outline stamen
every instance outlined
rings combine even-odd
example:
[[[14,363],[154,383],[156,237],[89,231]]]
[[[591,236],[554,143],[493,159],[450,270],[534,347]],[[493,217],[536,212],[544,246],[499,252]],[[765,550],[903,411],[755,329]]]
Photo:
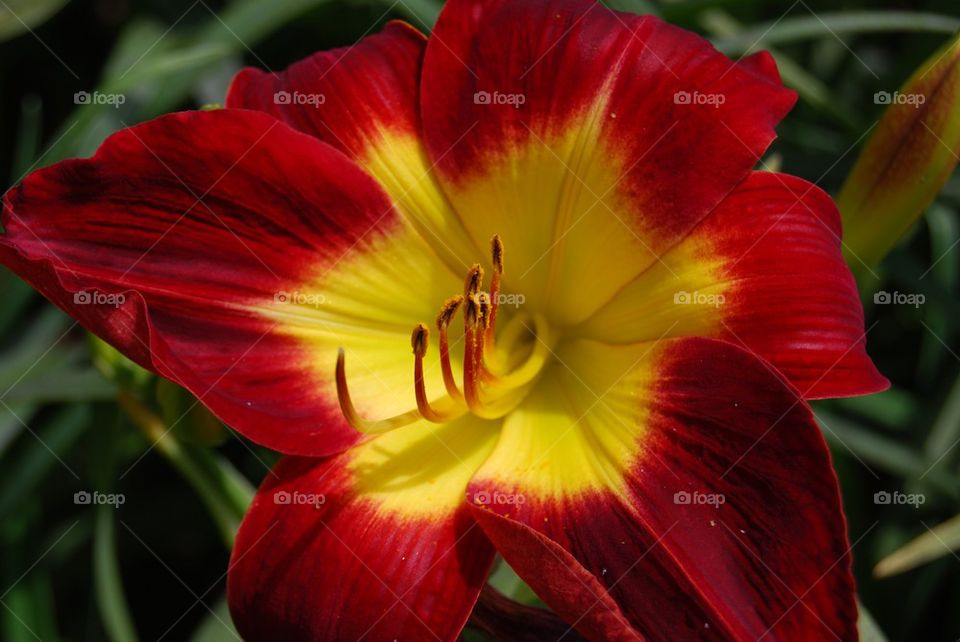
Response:
[[[451,320],[464,300],[463,295],[456,295],[446,301],[441,309],[436,321],[439,337],[439,349],[442,374],[445,387],[449,395],[455,400],[462,401],[463,396],[458,387],[452,369],[449,350],[448,329]]]
[[[411,343],[415,357],[415,368],[414,375],[416,400],[418,409],[423,418],[431,422],[442,423],[450,420],[463,413],[452,407],[444,411],[439,411],[433,408],[427,398],[425,386],[423,364],[424,357],[427,351],[429,331],[426,325],[418,324],[412,332]]]
[[[347,422],[356,430],[366,433],[380,433],[404,426],[421,419],[420,411],[414,409],[386,419],[372,421],[362,418],[354,406],[348,388],[345,370],[345,352],[342,346],[339,350],[336,368],[336,383],[339,405],[342,413]]]
[[[486,381],[492,381],[496,378],[487,366],[484,359],[485,351],[485,340],[486,332],[489,328],[491,307],[489,294],[485,292],[480,292],[476,296],[478,310],[477,323],[478,333],[475,348],[475,362],[479,370],[480,376]]]
[[[481,355],[482,343],[480,339],[482,331],[479,325],[480,306],[479,297],[475,294],[467,294],[465,301],[464,319],[465,333],[463,384],[464,390],[464,396],[471,411],[478,412],[482,410],[482,405],[479,394],[479,379],[480,371],[478,359]],[[468,286],[470,281],[468,277]]]
[[[499,235],[494,235],[491,241],[491,250],[493,270],[493,274],[491,278],[490,295],[491,305],[489,323],[485,332],[486,350],[491,353],[494,347],[495,335],[494,331],[496,320],[498,305],[500,297],[501,277],[504,268],[503,263],[503,257],[504,247]]]
[[[517,363],[494,352],[495,327],[501,295],[504,246],[499,236],[491,238],[491,261],[493,269],[489,293],[482,291],[484,271],[480,264],[475,264],[467,271],[463,295],[457,295],[445,301],[436,318],[441,369],[446,395],[432,402],[427,398],[424,363],[429,344],[429,328],[421,323],[415,327],[411,335],[411,345],[415,357],[414,374],[416,408],[382,420],[368,420],[360,416],[352,401],[346,379],[344,349],[339,350],[336,371],[336,384],[340,410],[349,424],[363,433],[382,433],[422,419],[437,423],[444,423],[469,412],[486,419],[495,419],[503,416],[516,406],[548,360],[552,341],[548,334],[549,328],[539,317],[530,317],[535,329],[529,328],[522,317],[511,320],[500,337],[506,345],[525,344],[529,354]],[[464,311],[464,343],[462,392],[455,377],[450,355],[449,326],[462,304]],[[535,341],[530,348],[528,340],[519,335],[520,329],[529,332]]]

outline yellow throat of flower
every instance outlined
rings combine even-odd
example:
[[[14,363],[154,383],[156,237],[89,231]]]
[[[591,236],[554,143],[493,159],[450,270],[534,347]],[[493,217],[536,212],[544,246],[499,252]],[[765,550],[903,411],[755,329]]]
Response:
[[[372,420],[361,417],[352,402],[347,382],[345,349],[340,347],[336,367],[336,384],[340,408],[346,420],[357,430],[367,433],[384,432],[423,419],[437,423],[445,423],[469,413],[488,419],[502,417],[516,407],[528,392],[551,357],[554,338],[544,316],[534,313],[518,312],[507,320],[498,336],[496,328],[502,297],[501,286],[504,247],[498,235],[491,240],[492,277],[489,291],[483,291],[484,270],[476,263],[467,272],[463,292],[446,300],[442,305],[436,319],[439,341],[439,355],[446,395],[434,401],[427,399],[423,365],[429,342],[429,328],[421,322],[414,328],[411,337],[414,359],[413,385],[416,408],[386,419]],[[450,325],[461,307],[463,311],[463,365],[460,386],[450,360]]]

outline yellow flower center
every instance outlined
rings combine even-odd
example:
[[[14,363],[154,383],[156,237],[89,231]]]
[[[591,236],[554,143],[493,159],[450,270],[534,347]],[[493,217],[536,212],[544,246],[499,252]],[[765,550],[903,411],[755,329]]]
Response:
[[[383,432],[423,419],[437,423],[445,423],[469,413],[488,419],[500,418],[513,410],[525,396],[552,355],[553,335],[543,316],[519,311],[508,319],[498,337],[496,327],[502,299],[503,245],[498,235],[491,240],[493,273],[489,291],[483,291],[484,272],[479,264],[473,264],[465,277],[464,293],[447,299],[441,307],[436,322],[439,338],[439,357],[446,393],[441,399],[432,401],[427,398],[423,363],[427,352],[429,329],[423,322],[414,327],[411,337],[414,359],[414,393],[416,408],[389,418],[372,420],[361,417],[352,402],[347,382],[344,348],[340,348],[336,369],[336,381],[339,404],[344,417],[355,429],[367,433]],[[451,322],[462,307],[463,311],[463,366],[460,386],[451,363],[449,330]]]

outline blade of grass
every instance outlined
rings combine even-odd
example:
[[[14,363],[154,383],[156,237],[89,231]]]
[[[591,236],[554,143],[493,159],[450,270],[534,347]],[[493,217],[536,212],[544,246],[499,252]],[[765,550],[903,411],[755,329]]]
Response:
[[[113,642],[134,642],[138,639],[124,591],[117,551],[115,507],[109,504],[103,503],[95,505],[94,530],[93,573],[96,602],[107,637]],[[95,431],[95,459],[92,463],[90,473],[97,490],[106,493],[114,493],[115,449],[118,437],[119,410],[102,405],[97,407],[98,423],[106,424],[106,429]]]
[[[955,551],[960,550],[960,514],[949,520],[931,528],[880,561],[874,568],[874,575],[879,578],[893,576],[913,569],[919,566],[948,555],[957,556]]]
[[[770,45],[822,38],[834,39],[862,33],[917,32],[952,34],[960,28],[960,19],[942,14],[901,11],[851,11],[827,13],[784,18],[775,22],[755,24],[735,36],[720,39],[715,44],[719,50],[729,55],[738,55],[753,49],[758,45],[764,48]]]
[[[235,642],[240,638],[233,625],[229,609],[225,599],[221,599],[213,606],[213,612],[206,616],[191,638],[189,642]]]
[[[249,482],[224,459],[203,448],[193,447],[179,442],[162,420],[128,392],[121,392],[118,396],[118,401],[128,416],[162,455],[175,467],[192,486],[206,506],[227,547],[231,549],[240,522],[255,492]]]
[[[776,60],[783,83],[797,91],[801,99],[822,111],[848,127],[854,127],[855,121],[852,115],[841,108],[826,85],[786,55],[769,47],[754,44],[741,52],[744,56],[762,49],[767,49]],[[712,9],[703,12],[700,17],[700,25],[709,34],[716,38],[726,38],[741,37],[744,27],[729,14],[719,9]]]
[[[914,478],[922,476],[935,489],[954,499],[960,498],[960,489],[952,479],[935,470],[929,470],[929,465],[921,455],[890,439],[864,429],[851,422],[817,408],[815,414],[828,442],[836,447],[839,453],[853,453],[865,462],[872,464],[902,478]]]
[[[908,391],[894,386],[884,392],[872,395],[831,400],[830,404],[888,429],[902,431],[907,427],[920,410],[919,401]]]
[[[0,521],[5,519],[26,502],[36,501],[35,490],[39,483],[52,471],[56,470],[62,465],[58,458],[63,459],[88,427],[91,414],[89,406],[85,404],[75,404],[64,407],[45,425],[35,429],[37,437],[25,436],[30,441],[25,441],[23,450],[14,458],[9,452],[5,458],[4,465],[0,473]]]
[[[960,377],[958,377],[948,393],[932,426],[924,447],[924,451],[930,462],[938,461],[938,466],[953,459],[952,451],[960,438]]]
[[[68,0],[6,0],[0,8],[0,42],[14,38],[37,27],[50,18],[67,4]]]
[[[882,631],[872,616],[859,599],[857,601],[859,614],[858,621],[858,627],[861,642],[887,642],[887,638]]]

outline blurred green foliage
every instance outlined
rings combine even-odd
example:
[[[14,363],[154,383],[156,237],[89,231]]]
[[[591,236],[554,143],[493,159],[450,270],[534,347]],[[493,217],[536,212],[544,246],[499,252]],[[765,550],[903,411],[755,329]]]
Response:
[[[223,597],[229,543],[253,489],[277,457],[213,422],[188,394],[137,369],[96,342],[13,275],[0,271],[0,547],[0,640],[102,640],[167,639],[211,642],[234,639]],[[956,640],[960,629],[960,560],[955,516],[960,512],[960,303],[958,297],[960,178],[954,176],[923,218],[877,269],[863,291],[870,351],[894,388],[874,397],[818,403],[815,409],[833,450],[846,506],[861,600],[878,623],[863,622],[864,639],[915,640]],[[405,19],[426,32],[441,9],[436,0],[228,0],[88,0],[5,0],[0,9],[0,172],[12,186],[28,171],[66,157],[90,154],[107,133],[175,109],[220,103],[231,75],[244,64],[279,69],[317,49],[349,45],[394,17]],[[802,100],[782,125],[772,155],[782,167],[835,193],[884,108],[872,99],[877,91],[893,91],[960,26],[960,7],[953,1],[610,0],[617,10],[660,13],[665,19],[713,38],[718,47],[733,57],[761,48],[773,48],[786,83],[798,90]],[[536,604],[536,598],[507,567],[499,568],[491,583],[519,601]],[[122,492],[127,500],[121,507],[76,505],[75,492]],[[126,94],[124,105],[75,105],[75,92],[96,90]],[[926,302],[919,307],[874,305],[875,292],[923,293]],[[922,506],[876,504],[874,495],[881,492],[923,493]],[[875,578],[874,566],[919,535],[923,537],[880,567],[891,578]]]

